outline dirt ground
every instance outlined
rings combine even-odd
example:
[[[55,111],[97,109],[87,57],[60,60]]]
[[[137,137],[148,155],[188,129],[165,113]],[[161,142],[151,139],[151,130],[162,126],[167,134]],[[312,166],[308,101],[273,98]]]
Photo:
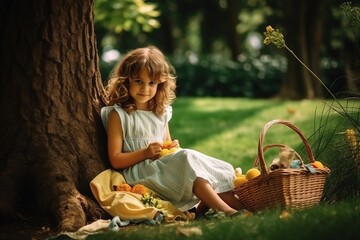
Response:
[[[0,223],[0,240],[44,240],[56,235],[53,226],[52,226],[44,220],[27,217],[18,216],[13,220],[11,222],[5,223],[4,222]]]

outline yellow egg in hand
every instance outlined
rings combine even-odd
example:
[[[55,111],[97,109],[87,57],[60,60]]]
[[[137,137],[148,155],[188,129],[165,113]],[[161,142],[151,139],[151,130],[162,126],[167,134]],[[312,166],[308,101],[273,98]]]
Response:
[[[172,153],[176,152],[178,149],[179,148],[172,148],[169,150],[169,154]]]
[[[160,157],[162,157],[169,154],[174,153],[180,149],[181,148],[174,148],[166,149],[168,148],[163,148],[160,153],[159,156]]]
[[[170,150],[165,148],[163,149],[162,149],[159,155],[161,157],[165,156],[165,155],[169,154]]]

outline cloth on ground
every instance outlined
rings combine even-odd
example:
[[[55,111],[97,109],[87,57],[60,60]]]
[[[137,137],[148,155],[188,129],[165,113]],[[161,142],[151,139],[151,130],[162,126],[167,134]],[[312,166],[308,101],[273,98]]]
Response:
[[[63,239],[62,235],[63,236],[67,236],[72,239],[86,239],[89,235],[98,234],[109,230],[109,225],[112,221],[110,219],[106,220],[102,219],[98,219],[100,220],[95,221],[90,224],[84,226],[77,231],[75,232],[62,232],[58,235],[54,237],[48,238],[48,240],[53,239]]]
[[[153,220],[159,209],[152,207],[146,207],[140,200],[142,196],[136,193],[120,191],[114,191],[112,187],[126,182],[123,176],[118,171],[111,169],[107,169],[96,176],[90,183],[90,187],[94,196],[102,208],[112,216],[119,216],[121,220],[129,220],[133,221],[142,220]],[[168,201],[161,200],[162,209],[166,209],[166,213],[164,219],[167,222],[171,222],[177,220],[192,220],[195,218],[195,214],[187,211],[183,212],[176,208]]]
[[[89,235],[93,235],[102,233],[110,230],[111,231],[119,231],[121,227],[127,226],[132,223],[139,224],[137,223],[142,223],[151,225],[160,224],[162,220],[162,214],[158,214],[155,220],[132,221],[126,220],[121,220],[118,216],[114,217],[110,220],[110,219],[105,220],[103,219],[99,219],[89,224],[82,227],[78,230],[76,232],[72,232],[64,231],[60,233],[56,236],[48,239],[49,240],[63,239],[63,236],[66,236],[72,239],[86,239]]]

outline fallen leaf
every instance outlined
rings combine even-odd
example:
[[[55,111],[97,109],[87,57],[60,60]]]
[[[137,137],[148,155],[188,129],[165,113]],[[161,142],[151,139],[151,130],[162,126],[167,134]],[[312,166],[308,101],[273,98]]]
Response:
[[[286,219],[290,217],[291,216],[289,212],[285,210],[283,211],[282,211],[279,217],[281,218],[279,219]]]
[[[197,227],[179,227],[175,230],[177,230],[177,233],[188,237],[195,235],[202,235],[202,231],[201,228]]]

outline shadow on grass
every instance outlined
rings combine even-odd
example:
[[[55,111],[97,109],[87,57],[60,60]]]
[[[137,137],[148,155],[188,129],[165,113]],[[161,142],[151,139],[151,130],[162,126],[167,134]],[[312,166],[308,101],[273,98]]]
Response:
[[[254,117],[263,111],[273,107],[281,107],[284,103],[276,101],[268,101],[258,102],[250,107],[246,106],[242,107],[227,105],[222,109],[217,106],[213,108],[208,105],[206,110],[200,108],[194,103],[194,99],[183,99],[174,105],[173,116],[176,120],[169,121],[170,127],[173,137],[181,139],[181,142],[187,146],[195,145],[199,142],[212,137],[214,135],[218,135],[222,133],[231,131],[239,126],[243,122]],[[237,104],[242,103],[238,100],[234,100],[232,104]]]

